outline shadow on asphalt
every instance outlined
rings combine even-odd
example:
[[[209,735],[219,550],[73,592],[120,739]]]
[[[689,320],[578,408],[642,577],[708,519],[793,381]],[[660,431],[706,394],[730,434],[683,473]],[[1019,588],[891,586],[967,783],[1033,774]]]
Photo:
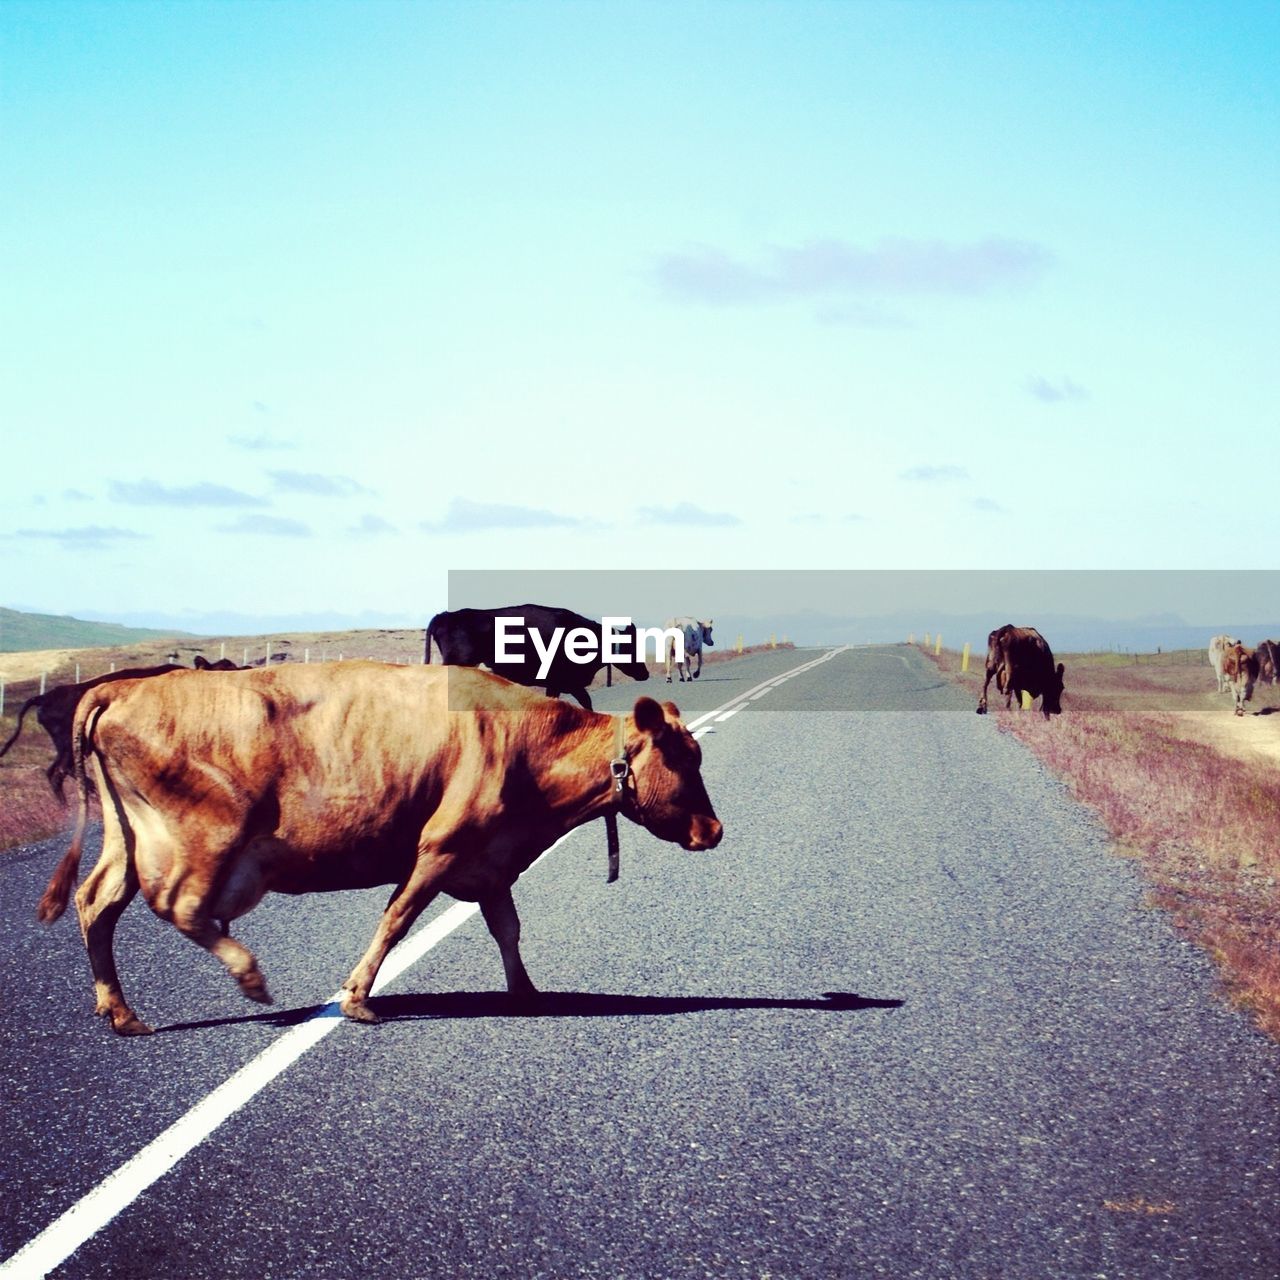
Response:
[[[451,1019],[540,1017],[571,1018],[666,1016],[709,1011],[754,1009],[777,1010],[804,1010],[835,1013],[900,1008],[905,1002],[900,999],[877,999],[844,992],[827,992],[819,999],[751,997],[685,996],[656,996],[577,992],[543,992],[532,1003],[516,1003],[504,992],[455,992],[374,997],[369,1007],[386,1022]],[[262,1024],[284,1028],[295,1026],[329,1010],[332,1016],[341,1016],[335,1006],[326,1005],[235,1017],[178,1023],[156,1028],[157,1034],[239,1025]]]

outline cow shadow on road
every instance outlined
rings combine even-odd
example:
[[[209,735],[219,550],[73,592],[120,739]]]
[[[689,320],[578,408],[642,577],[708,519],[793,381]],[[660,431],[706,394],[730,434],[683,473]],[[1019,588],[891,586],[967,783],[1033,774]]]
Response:
[[[703,996],[666,996],[587,992],[543,992],[531,1003],[516,1003],[503,991],[406,994],[376,997],[370,1001],[370,1008],[385,1022],[495,1018],[596,1018],[675,1015],[728,1010],[792,1010],[841,1013],[902,1008],[902,999],[879,999],[846,992],[825,992],[821,998],[798,998]],[[157,1034],[234,1025],[263,1024],[283,1028],[295,1026],[315,1016],[341,1016],[334,1005],[310,1006],[290,1010],[172,1024],[156,1028]]]
[[[702,996],[665,996],[612,993],[547,991],[528,1004],[516,1004],[503,992],[468,992],[395,995],[374,999],[370,1005],[386,1021],[511,1017],[588,1018],[605,1017],[664,1016],[723,1010],[801,1010],[843,1012],[900,1007],[904,1001],[873,999],[846,992],[827,992],[819,999],[793,998]]]

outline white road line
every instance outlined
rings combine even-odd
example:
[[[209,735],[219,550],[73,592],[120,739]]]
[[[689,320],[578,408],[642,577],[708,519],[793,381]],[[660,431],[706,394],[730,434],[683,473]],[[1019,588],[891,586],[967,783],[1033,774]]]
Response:
[[[746,703],[739,703],[728,710],[716,718],[716,723],[723,723],[745,708]],[[705,732],[700,729],[697,733]]]
[[[320,1010],[289,1031],[226,1080],[0,1265],[2,1280],[40,1280],[110,1222],[249,1101],[344,1021],[339,1005],[342,992],[338,990]],[[477,913],[478,905],[459,901],[395,947],[382,965],[371,994],[384,988]],[[745,706],[746,701],[774,684],[775,676],[686,725],[691,731],[702,725],[695,737],[710,731],[707,721],[727,719]],[[843,646],[788,672],[786,678],[811,670],[850,646]],[[533,865],[545,860],[553,850],[575,833],[569,832],[545,851]]]
[[[702,725],[713,720],[733,706],[747,701],[762,689],[774,685],[780,677],[775,676],[756,685],[709,712],[687,723],[686,727],[692,731]],[[845,645],[830,650],[819,657],[792,669],[785,673],[787,679],[804,673],[828,661],[853,646]]]

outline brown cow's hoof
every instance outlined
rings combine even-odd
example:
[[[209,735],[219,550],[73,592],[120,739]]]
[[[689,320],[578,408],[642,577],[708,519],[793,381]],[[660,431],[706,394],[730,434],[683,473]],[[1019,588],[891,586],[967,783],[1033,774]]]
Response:
[[[153,1028],[139,1019],[135,1014],[129,1011],[126,1016],[118,1018],[112,1017],[112,1028],[115,1033],[122,1036],[140,1036],[153,1034]]]
[[[382,1019],[370,1009],[366,1003],[348,1000],[344,1000],[341,1005],[341,1011],[345,1017],[353,1021],[371,1024],[379,1023]]]
[[[267,1005],[273,1004],[273,1000],[268,991],[264,979],[260,973],[256,971],[237,979],[243,994],[254,1002]]]
[[[984,706],[978,706],[976,709],[976,713],[979,715],[983,715],[987,714],[987,708]]]
[[[532,1014],[538,1012],[543,1005],[543,996],[537,989],[530,987],[529,989],[508,993],[508,1006],[515,1012],[519,1014]]]

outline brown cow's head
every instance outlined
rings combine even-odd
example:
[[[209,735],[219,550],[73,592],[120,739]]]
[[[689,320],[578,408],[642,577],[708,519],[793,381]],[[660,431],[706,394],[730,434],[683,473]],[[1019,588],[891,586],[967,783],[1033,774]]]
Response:
[[[701,749],[679,718],[678,708],[671,702],[661,705],[650,697],[640,697],[635,704],[633,717],[640,744],[627,744],[634,789],[623,812],[658,837],[681,845],[690,851],[714,848],[722,840],[722,825],[716,817],[700,773]]]
[[[1061,714],[1061,698],[1064,688],[1064,664],[1058,663],[1055,670],[1049,678],[1043,693],[1041,707],[1043,715],[1046,719],[1055,714]]]

